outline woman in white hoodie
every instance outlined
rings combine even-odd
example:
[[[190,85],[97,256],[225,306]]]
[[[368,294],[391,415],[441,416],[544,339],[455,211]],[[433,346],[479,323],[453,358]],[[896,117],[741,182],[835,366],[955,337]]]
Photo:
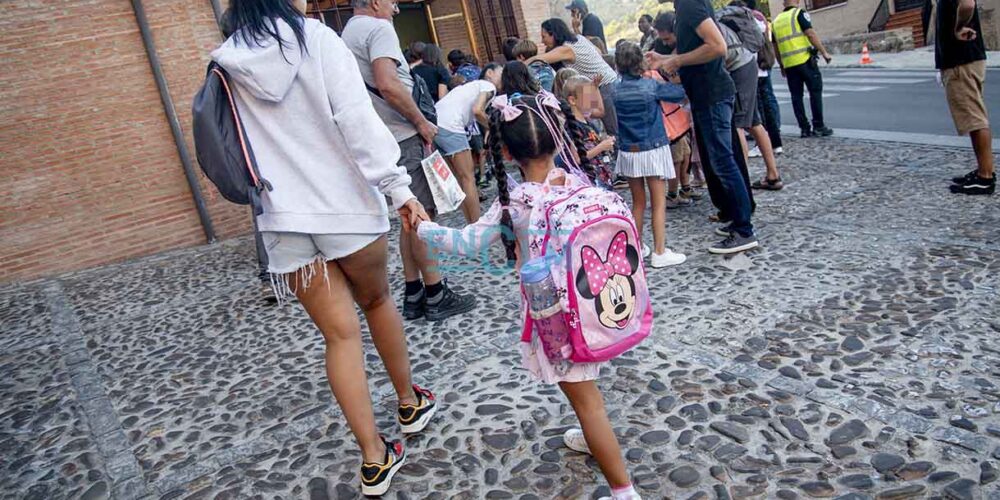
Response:
[[[293,292],[323,334],[326,346],[326,368],[329,384],[362,451],[362,492],[367,495],[383,494],[406,457],[401,443],[385,441],[377,431],[365,370],[360,327],[355,302],[365,315],[373,340],[399,397],[398,420],[404,433],[420,432],[437,409],[431,392],[412,384],[409,356],[399,313],[389,291],[387,272],[389,222],[385,196],[402,216],[404,231],[428,216],[409,188],[410,179],[405,169],[396,165],[401,153],[391,133],[376,114],[352,53],[332,30],[316,20],[304,18],[306,0],[232,0],[226,19],[234,33],[211,57],[228,72],[235,88],[236,101],[262,175],[270,181],[274,190],[262,194],[263,213],[257,220],[269,261],[268,268],[278,296]]]

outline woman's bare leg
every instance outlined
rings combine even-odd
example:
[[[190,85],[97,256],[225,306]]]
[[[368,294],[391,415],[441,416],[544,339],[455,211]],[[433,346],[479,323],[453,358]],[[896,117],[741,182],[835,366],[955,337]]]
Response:
[[[402,319],[389,290],[387,271],[388,246],[386,236],[382,237],[361,250],[349,256],[338,260],[338,264],[343,272],[352,290],[354,299],[365,315],[373,341],[394,387],[400,404],[416,404],[417,401],[413,390],[409,355],[404,333]]]
[[[578,418],[588,447],[612,488],[628,487],[631,483],[622,456],[621,449],[607,415],[602,396],[594,380],[574,383],[564,382],[558,384],[571,404]]]
[[[469,224],[476,222],[480,216],[480,208],[479,195],[474,176],[474,165],[470,149],[451,156],[447,157],[449,165],[459,184],[462,188],[466,196],[461,206],[466,220]]]
[[[769,136],[763,125],[757,125],[750,129],[750,133],[754,137],[765,163],[766,169],[766,179],[770,181],[775,181],[780,178],[776,163],[776,160]]]
[[[321,332],[325,341],[325,356],[327,377],[332,391],[362,452],[363,462],[381,463],[385,455],[385,448],[377,429],[365,369],[359,319],[356,312],[346,277],[335,262],[316,262],[313,266],[325,266],[329,283],[324,280],[320,271],[305,287],[298,271],[289,277],[298,299]]]

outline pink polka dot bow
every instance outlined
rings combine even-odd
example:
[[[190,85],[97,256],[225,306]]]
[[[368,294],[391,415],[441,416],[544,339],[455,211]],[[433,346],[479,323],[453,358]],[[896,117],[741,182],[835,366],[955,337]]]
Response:
[[[585,246],[581,252],[582,262],[587,275],[587,279],[591,294],[595,296],[599,295],[608,281],[615,275],[627,276],[632,274],[633,270],[628,260],[627,255],[628,240],[625,231],[619,231],[613,239],[608,249],[607,258],[602,260],[598,253],[591,246]]]

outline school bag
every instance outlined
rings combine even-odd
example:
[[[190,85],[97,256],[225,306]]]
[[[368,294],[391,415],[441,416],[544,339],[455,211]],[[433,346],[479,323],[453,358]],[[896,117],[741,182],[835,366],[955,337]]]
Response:
[[[664,101],[659,103],[661,108],[665,130],[668,138],[672,144],[684,137],[692,129],[692,119],[689,111],[679,104]],[[643,76],[658,81],[665,81],[658,71],[651,70],[644,73]]]
[[[629,350],[649,335],[652,327],[653,313],[642,260],[640,243],[630,208],[615,192],[571,182],[569,186],[554,186],[535,206],[530,217],[530,257],[554,256],[551,271],[570,330],[571,362],[581,363],[607,361]],[[521,340],[530,344],[534,327],[530,314],[525,317]]]
[[[727,50],[724,62],[725,68],[729,73],[741,67],[747,62],[754,60],[745,57],[752,54],[744,45],[738,34],[733,30],[721,22],[718,26],[727,45]]]
[[[733,31],[738,37],[741,42],[744,49],[750,52],[755,53],[759,52],[765,43],[764,36],[754,18],[752,11],[744,7],[734,6],[726,6],[716,12],[716,17],[720,25],[727,27]]]
[[[193,133],[197,159],[203,171],[224,198],[233,203],[252,206],[254,215],[261,215],[260,193],[264,190],[272,191],[272,185],[260,175],[254,155],[233,97],[232,88],[227,72],[214,61],[209,65],[204,83],[195,96],[192,107]]]

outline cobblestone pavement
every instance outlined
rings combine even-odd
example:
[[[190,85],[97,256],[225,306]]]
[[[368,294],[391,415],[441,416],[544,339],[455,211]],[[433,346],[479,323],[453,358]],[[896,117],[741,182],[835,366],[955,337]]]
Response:
[[[702,250],[712,240],[708,201],[668,214],[669,245],[690,255],[684,266],[650,272],[657,324],[649,341],[607,366],[600,383],[636,485],[647,498],[999,498],[997,463],[1000,458],[1000,298],[1000,218],[996,199],[948,195],[946,178],[966,172],[974,162],[970,151],[830,140],[790,141],[780,163],[788,188],[777,193],[758,193],[757,226],[764,246],[746,258],[722,259]],[[359,457],[325,383],[320,337],[298,304],[268,307],[258,296],[252,245],[246,238],[0,290],[0,498],[356,498]],[[449,272],[453,284],[480,296],[477,312],[435,325],[420,321],[407,324],[416,380],[437,392],[443,408],[427,433],[407,440],[411,455],[389,494],[393,498],[593,498],[608,491],[593,460],[566,450],[559,436],[575,419],[556,388],[535,384],[520,367],[516,346],[516,278],[476,268]],[[395,437],[392,389],[370,344],[365,344],[380,427]],[[398,257],[390,270],[400,287]]]

